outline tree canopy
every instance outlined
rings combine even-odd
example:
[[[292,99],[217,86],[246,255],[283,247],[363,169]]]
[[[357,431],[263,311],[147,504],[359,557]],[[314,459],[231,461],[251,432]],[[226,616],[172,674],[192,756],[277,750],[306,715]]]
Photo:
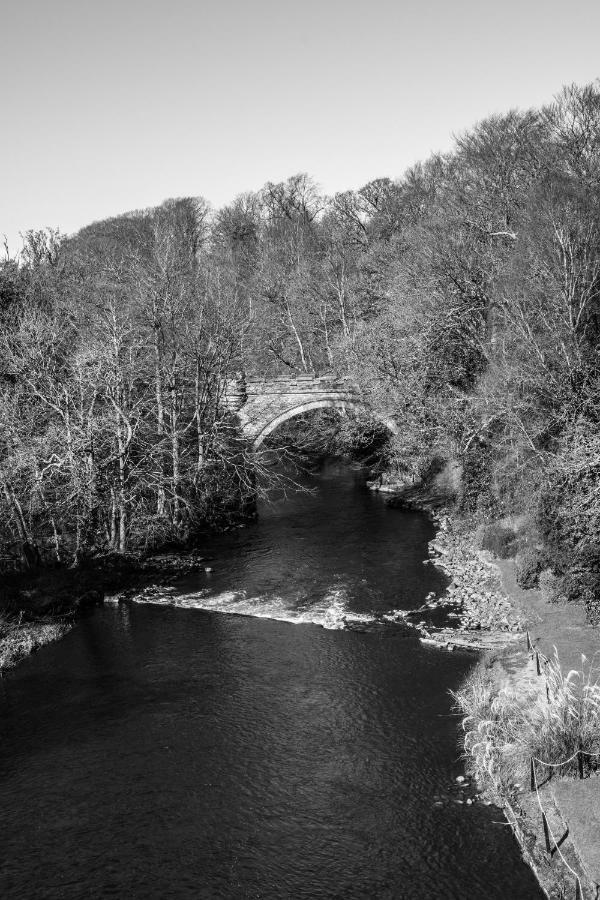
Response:
[[[475,514],[503,513],[529,507],[550,546],[558,532],[556,509],[561,509],[561,546],[585,550],[587,565],[598,567],[597,540],[586,529],[600,508],[594,474],[599,430],[600,266],[600,87],[568,85],[548,107],[493,116],[457,138],[453,152],[420,162],[399,179],[379,178],[360,189],[326,197],[305,173],[245,195],[215,212],[200,198],[183,198],[91,225],[69,239],[50,231],[27,233],[20,260],[5,258],[0,265],[0,418],[0,540],[31,559],[77,560],[89,551],[124,550],[189,539],[199,527],[218,518],[254,490],[257,460],[250,457],[221,401],[224,380],[237,371],[270,376],[292,372],[332,373],[357,377],[377,411],[396,418],[400,430],[388,458],[398,470],[423,471],[436,459],[457,459],[463,467],[462,507]]]

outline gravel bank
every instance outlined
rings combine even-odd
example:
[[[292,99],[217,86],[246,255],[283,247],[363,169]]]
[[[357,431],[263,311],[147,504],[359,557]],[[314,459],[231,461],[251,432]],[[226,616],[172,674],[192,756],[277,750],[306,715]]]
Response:
[[[503,590],[500,574],[496,565],[489,558],[486,552],[478,549],[471,533],[461,528],[447,515],[434,516],[434,523],[439,530],[429,545],[429,563],[442,570],[449,577],[449,584],[441,595],[430,594],[423,606],[406,614],[406,622],[416,628],[423,643],[430,643],[449,650],[460,647],[476,651],[496,650],[523,639],[526,625],[524,617]],[[446,620],[442,626],[435,623],[441,618]]]

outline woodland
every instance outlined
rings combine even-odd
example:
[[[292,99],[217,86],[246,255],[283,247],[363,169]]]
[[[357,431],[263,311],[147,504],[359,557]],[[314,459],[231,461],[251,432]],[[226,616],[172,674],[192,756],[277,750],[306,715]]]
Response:
[[[323,415],[311,421],[311,445],[355,453],[377,445],[378,467],[392,476],[426,478],[453,460],[463,473],[454,508],[475,527],[487,528],[487,540],[499,554],[518,552],[522,584],[532,585],[542,576],[550,593],[584,600],[593,619],[600,586],[600,83],[568,86],[546,107],[491,116],[455,139],[453,151],[416,164],[399,179],[380,178],[358,189],[326,197],[305,173],[243,195],[217,211],[201,198],[177,199],[90,225],[69,238],[50,229],[24,234],[21,254],[0,260],[0,562],[4,569],[77,564],[90,557],[195,545],[207,529],[223,527],[273,482],[272,448],[252,454],[223,399],[227,377],[298,373],[333,374],[358,380],[373,411],[396,421],[399,434],[386,437],[368,416],[345,420]]]

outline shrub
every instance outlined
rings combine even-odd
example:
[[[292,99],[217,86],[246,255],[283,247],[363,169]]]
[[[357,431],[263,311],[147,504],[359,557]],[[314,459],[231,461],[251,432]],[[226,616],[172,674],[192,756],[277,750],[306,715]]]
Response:
[[[596,625],[600,624],[600,592],[589,593],[583,598],[586,608],[586,613],[589,624]]]
[[[537,514],[537,523],[552,560],[555,572],[562,577],[558,593],[567,599],[585,603],[589,620],[597,623],[600,619],[600,497],[597,486],[600,475],[600,429],[595,421],[582,420],[567,432],[548,472],[547,481],[541,493]]]
[[[588,620],[592,624],[597,624],[600,620],[600,575],[595,571],[583,568],[574,568],[563,575],[560,579],[560,593],[567,601],[584,603]]]
[[[462,487],[460,497],[459,508],[462,513],[478,513],[478,518],[485,519],[495,514],[495,504],[491,489],[491,478],[489,461],[485,453],[478,447],[471,446],[469,450],[460,460],[462,467]]]
[[[560,596],[560,580],[549,568],[543,570],[538,577],[538,584],[544,600],[551,603],[557,602]]]
[[[494,523],[484,528],[481,539],[481,548],[490,551],[497,557],[501,559],[506,559],[515,555],[517,540],[515,532],[510,528]]]
[[[538,586],[538,579],[544,564],[544,558],[541,552],[534,547],[525,547],[517,553],[515,564],[515,570],[516,580],[519,586],[524,589],[531,589]]]

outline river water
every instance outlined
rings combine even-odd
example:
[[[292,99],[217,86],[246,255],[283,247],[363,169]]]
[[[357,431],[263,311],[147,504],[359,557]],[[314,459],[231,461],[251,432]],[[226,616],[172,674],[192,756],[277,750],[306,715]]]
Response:
[[[464,770],[457,750],[458,726],[447,690],[459,686],[475,660],[471,656],[425,648],[395,619],[394,610],[418,607],[443,582],[433,567],[422,564],[433,528],[425,516],[392,510],[364,488],[361,472],[330,464],[310,480],[315,491],[280,499],[262,510],[258,525],[224,535],[208,546],[213,571],[189,578],[157,603],[100,608],[82,620],[62,641],[41,650],[0,681],[0,799],[2,814],[0,897],[27,900],[63,898],[261,898],[267,900],[351,900],[355,898],[461,898],[538,898],[542,895],[500,812],[479,802],[467,806],[455,780]]]

